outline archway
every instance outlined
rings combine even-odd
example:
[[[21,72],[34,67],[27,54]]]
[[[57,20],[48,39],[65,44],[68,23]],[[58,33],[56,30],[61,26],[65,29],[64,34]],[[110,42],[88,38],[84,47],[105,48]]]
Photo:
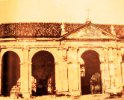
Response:
[[[15,85],[17,85],[17,83],[20,77],[20,58],[19,57],[15,52],[11,51],[7,51],[3,56],[2,61],[2,74],[1,72],[2,76],[1,74],[2,77],[1,88],[2,86],[1,90],[1,94],[4,96],[10,96],[10,93]]]
[[[83,67],[85,69],[84,76],[81,76],[81,88],[82,94],[91,94],[92,93],[91,86],[91,80],[93,75],[95,74],[96,75],[95,73],[99,73],[100,78],[99,76],[100,82],[100,94],[101,92],[101,79],[100,64],[99,55],[96,51],[90,50],[88,50],[84,52],[81,56],[82,60],[83,58],[84,64],[85,65],[81,65],[81,69]]]
[[[33,86],[32,88],[32,95],[40,96],[42,95],[53,94],[55,90],[55,67],[54,58],[52,54],[50,52],[46,51],[40,51],[38,52],[33,56],[32,61],[32,78],[35,80],[33,84],[32,82],[32,86],[34,83],[37,85],[34,87],[37,87],[33,89]]]

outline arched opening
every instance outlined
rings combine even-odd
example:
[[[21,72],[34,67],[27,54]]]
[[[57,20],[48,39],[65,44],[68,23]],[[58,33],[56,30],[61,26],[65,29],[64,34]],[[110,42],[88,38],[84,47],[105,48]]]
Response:
[[[91,50],[85,51],[81,56],[82,60],[83,58],[84,63],[85,64],[80,66],[82,70],[83,68],[85,72],[83,73],[85,74],[81,74],[84,76],[81,76],[81,88],[82,94],[89,94],[94,93],[93,91],[95,90],[92,90],[96,88],[92,87],[94,81],[92,80],[94,77],[94,75],[97,75],[95,77],[98,76],[99,77],[98,82],[99,80],[99,90],[100,88],[99,92],[101,93],[102,89],[101,91],[101,79],[100,64],[99,55],[96,51]]]
[[[54,58],[52,54],[50,52],[46,51],[40,51],[38,52],[33,56],[32,61],[32,79],[35,81],[32,81],[32,95],[38,96],[50,94],[53,94],[55,90],[55,67]]]
[[[1,88],[2,86],[1,90],[1,94],[4,96],[10,96],[11,92],[13,92],[13,90],[14,86],[18,85],[18,81],[20,77],[20,61],[19,57],[16,53],[12,51],[10,51],[6,52],[3,56],[2,61],[2,77]],[[16,87],[15,89],[17,89]]]

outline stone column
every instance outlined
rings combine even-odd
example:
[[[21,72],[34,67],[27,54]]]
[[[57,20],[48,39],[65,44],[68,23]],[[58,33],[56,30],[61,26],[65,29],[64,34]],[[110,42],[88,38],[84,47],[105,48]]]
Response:
[[[116,70],[118,78],[117,80],[118,86],[122,87],[123,83],[122,85],[122,72],[121,63],[122,61],[121,50],[119,49],[116,50],[117,54],[117,60],[116,58],[117,62],[117,68],[116,66],[117,72]]]
[[[124,87],[124,62],[122,62],[121,65],[121,69],[122,71],[121,70],[122,74],[122,84]]]
[[[101,61],[100,67],[101,73],[102,86],[102,93],[106,92],[105,91],[105,76],[104,69],[105,63]]]
[[[122,84],[124,87],[124,59],[122,59],[124,56],[124,52],[123,54],[124,49],[121,49],[121,67],[122,79]]]
[[[56,89],[56,93],[59,94],[62,90],[61,77],[61,71],[60,64],[57,62],[55,62],[55,77]]]
[[[77,71],[78,76],[77,80],[78,78],[78,95],[81,95],[81,70],[80,65],[83,63],[78,62],[77,67],[77,69],[78,73]]]
[[[110,79],[110,87],[112,90],[115,86],[116,87],[117,80],[116,80],[118,76],[117,74],[118,64],[118,60],[117,53],[116,49],[112,48],[109,48],[109,56],[108,54],[109,58],[109,65]]]
[[[68,68],[67,70],[68,66],[67,68],[66,58],[67,60],[66,55],[66,49],[61,48],[60,50],[59,48],[59,52],[56,53],[58,53],[58,57],[55,59],[58,59],[56,63],[56,68],[55,66],[56,72],[56,88],[59,94],[59,92],[65,93],[63,92],[68,92],[68,72],[67,74]]]
[[[84,78],[85,73],[84,62],[85,61],[81,58],[82,52],[84,52],[81,48],[81,51],[79,47],[77,50],[77,58],[78,56],[77,60],[78,64],[77,63],[78,73],[78,82],[79,94],[81,95],[82,94],[81,83],[81,79],[82,75]],[[83,65],[83,70],[82,68]]]
[[[108,48],[104,48],[104,52],[103,50],[104,54],[103,57],[104,55],[104,73],[103,71],[104,75],[104,88],[105,90],[109,88],[110,88],[110,78],[109,65],[109,60],[108,56],[109,58],[109,53]]]
[[[68,52],[68,70],[69,84],[69,90],[72,96],[73,95],[80,95],[79,80],[79,67],[78,64],[79,66],[78,62],[77,58],[78,60],[77,53],[77,48],[70,48]]]
[[[108,50],[108,64],[110,77],[110,88],[113,88],[114,84],[114,77],[113,76],[115,72],[114,70],[113,61],[113,50],[114,49],[110,48]]]
[[[111,86],[110,87],[111,89],[115,87],[121,87],[122,86],[121,83],[122,85],[121,72],[121,66],[120,65],[121,61],[121,57],[120,50],[119,50],[115,48],[109,48],[109,64],[110,76]]]
[[[31,96],[32,92],[32,62],[29,62],[28,65],[28,77],[29,81],[28,79],[29,83],[29,92]]]
[[[106,67],[105,62],[105,58],[104,54],[105,56],[104,52],[104,48],[101,48],[101,50],[99,54],[101,55],[99,56],[100,62],[100,69],[101,75],[102,89],[102,93],[105,93],[105,65]]]
[[[30,89],[29,84],[29,70],[28,59],[28,55],[29,49],[28,48],[24,48],[22,51],[22,57],[23,55],[22,61],[20,65],[21,77],[21,92],[23,96],[23,97],[28,98],[29,98],[30,95],[29,92],[30,94],[29,87]]]

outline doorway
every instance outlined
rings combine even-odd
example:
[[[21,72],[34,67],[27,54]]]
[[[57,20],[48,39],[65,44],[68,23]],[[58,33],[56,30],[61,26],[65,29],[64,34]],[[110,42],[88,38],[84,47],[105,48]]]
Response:
[[[2,76],[1,74],[2,77],[1,88],[2,86],[1,90],[1,94],[4,96],[10,96],[10,93],[14,85],[15,86],[16,85],[18,80],[19,80],[20,76],[20,61],[19,57],[15,52],[11,51],[7,51],[3,56],[2,61],[2,74],[1,72]]]
[[[50,52],[46,51],[40,51],[38,52],[33,56],[32,61],[32,76],[34,80],[33,84],[35,83],[36,86],[33,87],[35,87],[34,90],[32,86],[32,95],[39,96],[44,95],[53,94],[55,90],[55,64],[53,55]]]
[[[99,89],[100,93],[102,91],[101,88],[101,79],[100,64],[99,55],[96,51],[92,50],[87,50],[89,51],[85,51],[81,56],[82,60],[83,58],[84,63],[85,64],[80,66],[82,70],[82,66],[83,67],[85,71],[84,74],[85,72],[84,76],[81,76],[81,89],[82,95],[85,94],[91,94],[92,92],[92,87],[90,86],[92,86],[91,82],[92,80],[92,76],[93,78],[95,74],[96,75],[99,77],[99,82],[100,86],[99,84],[100,91]]]

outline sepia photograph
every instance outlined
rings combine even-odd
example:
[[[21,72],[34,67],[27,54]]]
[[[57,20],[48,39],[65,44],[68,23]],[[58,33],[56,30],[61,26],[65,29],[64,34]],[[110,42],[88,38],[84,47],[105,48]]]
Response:
[[[124,100],[124,0],[0,0],[0,100]]]

